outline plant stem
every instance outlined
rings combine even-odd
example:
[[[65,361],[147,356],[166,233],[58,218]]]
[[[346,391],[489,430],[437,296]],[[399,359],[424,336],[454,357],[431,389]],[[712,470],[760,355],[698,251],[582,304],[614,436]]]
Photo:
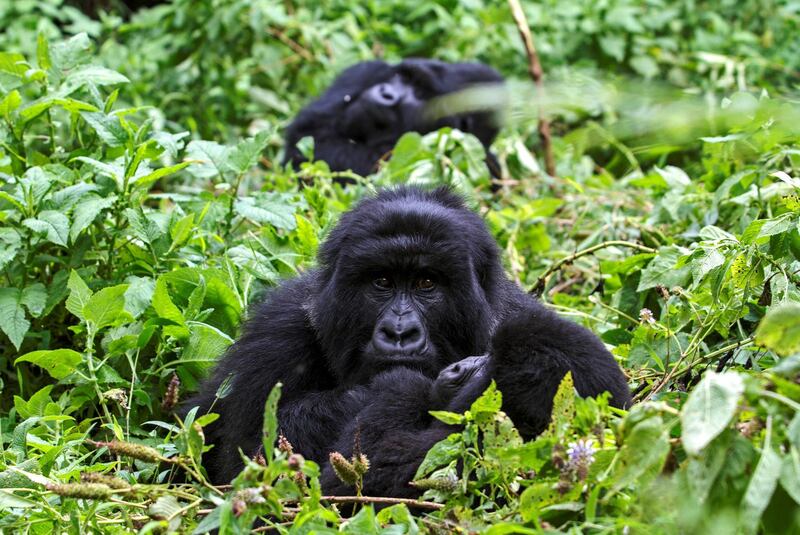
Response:
[[[645,253],[655,254],[656,250],[637,243],[621,240],[610,240],[595,245],[574,253],[560,260],[554,264],[543,273],[529,291],[529,293],[541,293],[547,280],[552,274],[559,270],[565,265],[573,262],[580,257],[588,255],[605,248],[615,246],[632,248]]]
[[[404,504],[410,507],[415,507],[420,509],[435,510],[443,509],[444,505],[437,503],[412,499],[402,498],[377,497],[361,496],[322,496],[320,500],[332,503],[361,503],[359,504],[372,503],[393,505],[398,504]]]
[[[528,57],[529,67],[529,73],[539,93],[539,118],[538,129],[541,140],[545,158],[545,169],[552,178],[556,176],[555,162],[552,147],[552,139],[549,120],[541,104],[544,95],[543,72],[526,17],[519,0],[508,0],[511,12],[521,37]]]

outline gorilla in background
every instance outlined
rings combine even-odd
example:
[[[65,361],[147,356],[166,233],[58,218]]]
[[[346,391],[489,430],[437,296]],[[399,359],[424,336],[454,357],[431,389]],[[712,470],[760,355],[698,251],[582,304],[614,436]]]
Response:
[[[571,370],[578,393],[589,397],[609,390],[613,405],[626,408],[631,400],[623,373],[598,338],[588,330],[551,312],[504,275],[497,245],[480,217],[465,207],[461,199],[444,188],[428,192],[409,187],[379,192],[344,215],[319,250],[319,267],[279,286],[251,315],[239,340],[229,349],[199,393],[185,408],[199,406],[201,413],[211,409],[221,415],[205,433],[213,447],[203,461],[213,483],[227,483],[242,469],[240,450],[252,456],[260,446],[264,404],[271,387],[280,380],[284,386],[278,410],[279,427],[298,452],[324,466],[330,451],[351,449],[356,418],[361,422],[361,448],[371,459],[373,468],[366,474],[364,492],[392,496],[413,494],[407,484],[428,449],[453,430],[433,420],[427,411],[433,408],[466,409],[494,379],[503,395],[503,408],[525,437],[534,437],[549,423],[553,397],[564,374]],[[322,481],[326,492],[342,492],[328,472]],[[230,393],[220,400],[214,397],[219,387],[231,375]],[[485,358],[462,359],[485,354]]]
[[[360,175],[365,176],[375,171],[378,161],[390,152],[401,135],[410,131],[427,132],[448,126],[473,134],[480,140],[486,150],[488,167],[493,177],[499,178],[499,164],[489,148],[498,132],[497,119],[492,111],[458,114],[433,121],[425,119],[425,104],[433,98],[464,89],[477,84],[502,84],[503,78],[493,68],[480,63],[449,63],[426,59],[407,59],[393,66],[382,61],[361,62],[345,70],[320,98],[303,109],[289,126],[286,133],[284,165],[291,163],[296,166],[305,159],[296,145],[304,136],[314,137],[314,159],[325,161],[333,171],[351,170]]]

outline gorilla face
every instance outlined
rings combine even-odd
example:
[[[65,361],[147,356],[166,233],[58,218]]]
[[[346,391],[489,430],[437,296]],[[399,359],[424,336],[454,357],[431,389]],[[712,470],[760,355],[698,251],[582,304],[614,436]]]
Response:
[[[478,84],[502,84],[503,78],[493,69],[481,63],[448,63],[427,59],[408,59],[394,65],[379,61],[361,62],[347,69],[339,76],[322,96],[302,110],[286,130],[286,151],[283,163],[298,165],[306,159],[298,147],[299,140],[308,136],[314,138],[314,158],[325,161],[333,172],[350,170],[363,176],[375,171],[377,162],[388,154],[400,136],[409,131],[428,132],[444,126],[450,126],[475,135],[487,149],[487,163],[491,172],[498,177],[499,168],[489,148],[499,130],[496,114],[490,111],[477,111],[447,116],[434,120],[426,119],[427,107],[433,98],[456,92]]]
[[[488,355],[479,355],[465,358],[448,366],[441,371],[434,382],[431,394],[432,405],[435,407],[444,407],[449,402],[468,384],[474,380],[482,380],[487,372]]]
[[[333,373],[345,384],[359,384],[387,369],[398,366],[414,368],[434,378],[443,367],[466,356],[487,351],[494,319],[483,281],[487,280],[486,265],[494,262],[496,247],[477,216],[463,211],[457,213],[425,198],[415,200],[407,195],[396,200],[366,201],[344,216],[323,246],[319,256],[323,266],[319,276],[320,289],[310,309],[312,322],[328,354]]]
[[[371,86],[358,95],[344,95],[345,108],[343,114],[342,132],[347,138],[360,143],[394,139],[398,132],[414,130],[422,127],[420,119],[424,102],[418,96],[419,91],[400,74],[396,74],[386,81]]]

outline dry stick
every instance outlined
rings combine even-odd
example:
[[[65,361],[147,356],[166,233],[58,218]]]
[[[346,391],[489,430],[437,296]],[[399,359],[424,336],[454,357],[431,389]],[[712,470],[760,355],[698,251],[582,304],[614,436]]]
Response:
[[[540,100],[539,109],[539,118],[538,131],[541,139],[545,157],[545,165],[547,173],[552,177],[556,177],[556,172],[552,146],[550,123],[541,104],[541,100],[544,93],[543,78],[543,72],[526,17],[518,0],[508,0],[511,11],[525,48],[529,63],[529,73],[538,91]]]
[[[375,497],[363,496],[322,496],[319,500],[334,503],[373,503],[394,505],[399,504],[404,504],[411,507],[415,507],[420,509],[435,510],[439,510],[443,508],[443,504],[412,499],[404,498]]]

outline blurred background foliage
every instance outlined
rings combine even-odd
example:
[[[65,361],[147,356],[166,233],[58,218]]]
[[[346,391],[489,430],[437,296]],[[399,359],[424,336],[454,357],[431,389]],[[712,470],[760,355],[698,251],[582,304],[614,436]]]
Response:
[[[800,2],[790,0],[543,0],[523,4],[547,78],[544,94],[535,92],[527,75],[527,60],[506,2],[306,1],[173,0],[145,7],[113,1],[0,0],[0,463],[0,529],[24,532],[83,531],[245,531],[258,515],[281,531],[537,533],[552,530],[580,532],[800,532],[800,111]],[[575,399],[567,382],[556,405],[561,418],[539,439],[524,444],[499,410],[497,393],[488,392],[464,418],[465,432],[436,447],[419,471],[426,498],[446,504],[433,514],[399,504],[377,512],[366,505],[350,520],[320,498],[313,463],[297,466],[283,450],[266,467],[253,463],[230,489],[210,489],[202,477],[203,415],[177,423],[170,411],[236,337],[241,315],[276,282],[312,266],[317,245],[344,209],[376,187],[404,183],[455,186],[485,218],[501,246],[508,273],[556,310],[597,331],[624,367],[639,405],[623,416],[599,401]],[[510,80],[506,124],[495,144],[505,183],[492,194],[479,141],[454,130],[406,135],[378,173],[343,190],[323,162],[308,163],[296,172],[279,168],[283,130],[293,115],[348,65],[363,59],[397,60],[410,56],[486,61]],[[544,174],[537,128],[539,107],[553,120],[556,176]],[[156,452],[90,445],[88,439],[149,444]]]

